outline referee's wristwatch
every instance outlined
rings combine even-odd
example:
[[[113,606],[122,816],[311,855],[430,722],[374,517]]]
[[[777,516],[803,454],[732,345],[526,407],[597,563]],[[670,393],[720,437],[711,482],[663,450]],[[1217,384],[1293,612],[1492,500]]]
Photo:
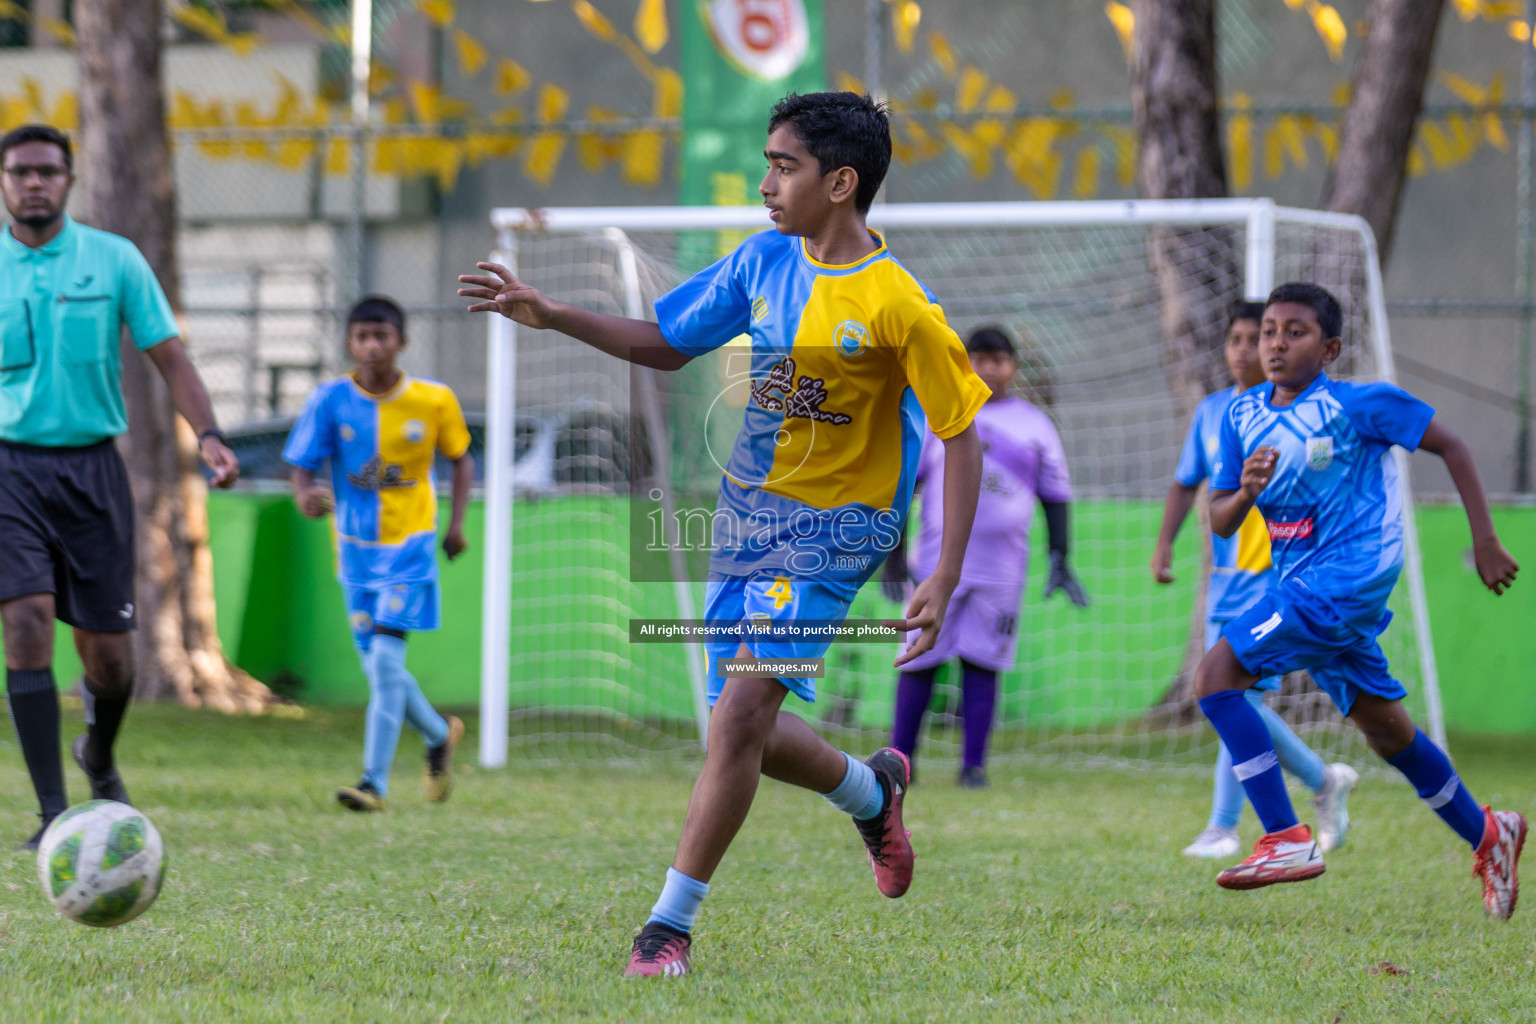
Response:
[[[212,428],[199,434],[197,439],[199,447],[210,437],[218,439],[220,443],[227,447],[227,439],[222,431],[217,428]]]

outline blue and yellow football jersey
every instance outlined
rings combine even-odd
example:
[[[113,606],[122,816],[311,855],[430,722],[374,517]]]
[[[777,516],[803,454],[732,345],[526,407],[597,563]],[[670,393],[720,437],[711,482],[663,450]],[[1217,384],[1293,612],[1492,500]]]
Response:
[[[370,395],[348,375],[321,386],[309,400],[290,433],[282,456],[290,464],[316,472],[328,458],[336,501],[335,522],[338,550],[338,578],[347,585],[374,587],[436,579],[437,498],[432,469],[435,450],[456,460],[468,450],[470,438],[459,403],[447,385],[402,374],[399,383],[385,395]]]
[[[931,294],[880,243],[876,251],[851,265],[823,265],[809,256],[803,239],[769,230],[747,238],[734,252],[656,301],[659,328],[670,345],[690,356],[704,355],[743,334],[750,335],[749,367],[728,376],[746,397],[743,423],[726,465],[715,513],[711,572],[738,577],[766,571],[857,586],[868,578],[900,536],[912,497],[925,420],[941,440],[962,433],[991,393],[971,368],[964,347]]]
[[[1217,621],[1230,620],[1245,611],[1261,597],[1277,578],[1273,568],[1267,527],[1261,513],[1254,507],[1235,534],[1228,539],[1212,534],[1212,569],[1207,591],[1207,619]],[[1234,386],[1210,395],[1196,408],[1175,474],[1179,484],[1192,488],[1215,475],[1220,465],[1220,440],[1222,423],[1228,409],[1242,391]]]

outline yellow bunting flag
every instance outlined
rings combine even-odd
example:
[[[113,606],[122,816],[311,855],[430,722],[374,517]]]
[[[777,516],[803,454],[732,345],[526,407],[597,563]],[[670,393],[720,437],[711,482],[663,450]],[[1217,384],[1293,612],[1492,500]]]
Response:
[[[523,91],[531,82],[531,75],[519,64],[510,58],[502,57],[497,62],[495,74],[496,78],[494,88],[498,95],[511,95]]]
[[[683,103],[684,85],[682,77],[676,70],[669,68],[656,68],[652,78],[654,89],[652,108],[652,116],[659,118],[676,118],[681,116]]]
[[[73,47],[76,42],[76,35],[72,26],[63,20],[51,17],[39,17],[37,23],[47,34],[67,47]]]
[[[1281,115],[1271,127],[1266,135],[1265,144],[1265,174],[1270,179],[1277,179],[1282,175],[1287,157],[1299,168],[1305,169],[1309,164],[1305,141],[1306,135],[1303,119],[1295,115]]]
[[[452,24],[456,15],[454,0],[420,0],[417,6],[421,13],[440,28],[445,28]]]
[[[956,87],[956,110],[961,113],[970,113],[976,110],[979,105],[988,82],[987,75],[974,66],[968,65],[961,70]]]
[[[845,71],[839,70],[836,75],[835,82],[836,91],[859,93],[865,93],[865,87],[862,80],[853,76]]]
[[[641,0],[634,20],[634,34],[641,47],[649,54],[656,54],[665,46],[669,38],[669,27],[665,4],[665,0]]]
[[[957,59],[954,51],[947,39],[942,33],[934,31],[929,36],[929,47],[931,56],[945,74],[951,76],[955,74],[957,69]]]
[[[898,51],[903,54],[910,54],[914,48],[917,30],[922,16],[921,6],[913,0],[897,0],[892,6],[892,19],[893,35]]]
[[[466,77],[475,77],[488,61],[488,51],[480,41],[464,30],[459,29],[454,32],[453,39],[458,58],[460,72]]]
[[[1097,146],[1089,145],[1079,152],[1076,163],[1073,186],[1073,197],[1080,200],[1090,199],[1097,195],[1101,157]]]
[[[1132,9],[1124,4],[1112,1],[1105,4],[1105,13],[1117,34],[1127,62],[1131,61],[1133,54],[1135,17]]]
[[[1061,154],[1054,149],[1063,132],[1064,122],[1054,118],[1028,118],[1019,122],[1012,139],[1005,151],[1005,158],[1016,179],[1039,199],[1055,199],[1063,161]]]
[[[169,11],[171,18],[186,28],[212,41],[228,47],[243,56],[249,54],[262,40],[261,36],[250,33],[230,33],[224,13],[186,4],[173,5]]]
[[[587,0],[573,0],[572,7],[579,21],[588,32],[600,40],[607,42],[617,42],[619,34],[613,24]]]
[[[1312,0],[1308,0],[1307,10],[1319,35],[1323,40],[1332,60],[1336,62],[1342,59],[1348,33],[1345,23],[1336,8],[1328,4]]]
[[[546,185],[552,180],[564,151],[567,141],[563,133],[556,131],[543,131],[533,137],[524,151],[524,173],[537,184]],[[536,102],[536,118],[542,122],[553,122],[564,118],[569,104],[569,93],[553,84],[546,83],[540,87]]]
[[[1227,146],[1230,157],[1233,189],[1239,193],[1247,191],[1252,184],[1254,159],[1252,101],[1246,94],[1236,94],[1228,101],[1227,134]]]

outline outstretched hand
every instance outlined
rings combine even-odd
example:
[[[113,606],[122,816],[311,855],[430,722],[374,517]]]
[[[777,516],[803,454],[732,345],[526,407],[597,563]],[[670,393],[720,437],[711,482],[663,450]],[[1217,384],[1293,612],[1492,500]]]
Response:
[[[481,300],[467,307],[468,312],[497,312],[522,325],[537,329],[549,329],[553,318],[553,305],[542,293],[518,280],[510,270],[496,263],[480,262],[477,267],[486,273],[460,275],[458,281],[465,286],[457,290],[458,296]]]
[[[1079,607],[1087,607],[1090,602],[1084,589],[1067,564],[1065,555],[1058,551],[1052,551],[1050,555],[1051,562],[1048,580],[1043,597],[1048,600],[1058,589],[1064,591],[1071,603]]]

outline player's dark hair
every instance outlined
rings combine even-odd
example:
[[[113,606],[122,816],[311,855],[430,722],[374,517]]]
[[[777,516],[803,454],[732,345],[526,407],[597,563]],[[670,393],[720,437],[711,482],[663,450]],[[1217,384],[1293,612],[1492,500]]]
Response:
[[[1011,339],[999,326],[985,326],[972,331],[965,344],[967,353],[1003,353],[1017,360],[1017,350]]]
[[[1289,282],[1277,286],[1270,294],[1265,304],[1265,308],[1280,303],[1295,303],[1307,306],[1313,310],[1325,340],[1341,336],[1343,320],[1340,304],[1332,293],[1318,285],[1307,282]]]
[[[397,302],[380,294],[366,297],[353,306],[347,317],[347,326],[360,322],[393,324],[403,336],[405,332],[405,313]]]
[[[822,176],[844,167],[851,167],[859,177],[854,203],[860,213],[868,211],[889,168],[892,146],[886,105],[867,96],[849,92],[820,92],[787,95],[772,108],[768,128],[769,134],[785,123],[790,126],[796,137],[817,162]]]
[[[1251,320],[1257,323],[1262,321],[1263,312],[1266,304],[1261,302],[1249,301],[1242,301],[1234,305],[1229,318],[1228,329],[1237,322],[1243,320]]]
[[[62,150],[65,167],[72,172],[72,150],[69,137],[57,128],[43,124],[27,124],[15,128],[0,138],[0,164],[3,164],[5,156],[11,149],[23,144],[33,142],[43,142],[53,144]]]

